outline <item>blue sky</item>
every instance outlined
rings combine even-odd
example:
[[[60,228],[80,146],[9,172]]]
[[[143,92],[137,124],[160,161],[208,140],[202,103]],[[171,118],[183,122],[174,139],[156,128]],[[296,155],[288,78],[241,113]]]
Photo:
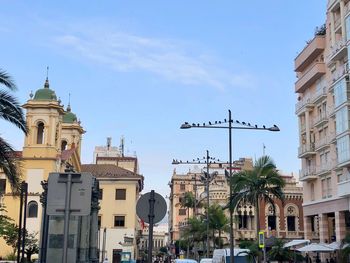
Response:
[[[156,1],[15,1],[5,0],[1,2],[0,17],[0,33],[1,67],[13,76],[19,88],[15,94],[23,104],[29,97],[29,93],[42,87],[46,76],[46,66],[50,67],[49,74],[50,86],[67,106],[70,92],[72,110],[80,118],[87,133],[83,136],[82,163],[92,163],[94,145],[104,145],[108,136],[113,137],[113,144],[119,145],[119,138],[124,135],[127,155],[136,152],[139,159],[141,173],[145,176],[145,191],[153,189],[164,195],[168,192],[168,183],[175,167],[170,164],[173,158],[187,160],[204,156],[207,148],[213,157],[228,160],[228,136],[225,130],[200,129],[180,130],[180,125],[185,121],[198,123],[227,119],[228,109],[232,110],[233,119],[268,126],[276,124],[282,129],[280,133],[233,130],[233,159],[241,157],[260,157],[265,143],[267,154],[273,157],[279,169],[287,173],[298,173],[300,164],[297,155],[298,140],[297,121],[294,113],[296,98],[294,91],[295,73],[293,69],[294,59],[313,35],[316,26],[321,26],[325,22],[326,1],[317,0],[221,1],[200,0]],[[1,120],[0,127],[2,136],[6,138],[19,150],[23,144],[23,134]]]

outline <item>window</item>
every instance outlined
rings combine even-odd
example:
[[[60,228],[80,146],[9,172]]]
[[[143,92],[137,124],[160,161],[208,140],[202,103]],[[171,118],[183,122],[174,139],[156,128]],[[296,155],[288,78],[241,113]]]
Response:
[[[326,181],[327,180],[323,179],[322,178],[321,183],[322,197],[323,199],[327,197],[326,188]]]
[[[341,80],[343,81],[340,81],[335,85],[334,90],[334,107],[337,107],[343,103],[347,100],[347,92],[345,79]]]
[[[241,214],[238,216],[239,228],[240,229],[247,229],[248,227],[248,216],[246,214],[242,215]]]
[[[276,230],[276,216],[268,216],[268,228],[271,230]]]
[[[349,40],[350,40],[350,16],[346,17],[345,21],[346,35],[346,39]]]
[[[314,201],[315,199],[315,194],[314,183],[311,183],[311,201]]]
[[[114,216],[114,227],[124,227],[125,225],[125,216]]]
[[[98,195],[99,200],[102,200],[103,198],[103,189],[99,189],[99,197]]]
[[[4,194],[6,191],[6,179],[0,179],[0,194]]]
[[[36,218],[38,215],[38,205],[36,201],[30,201],[28,204],[28,212],[27,217],[30,218]]]
[[[68,149],[67,148],[67,142],[68,141],[62,140],[61,145],[61,151]]]
[[[347,135],[338,139],[337,140],[337,152],[338,162],[341,163],[349,160],[350,158],[350,154],[349,143],[350,143],[349,139],[349,135]]]
[[[182,216],[186,215],[186,209],[184,208],[180,209],[179,210],[179,215]]]
[[[287,216],[287,230],[290,231],[296,231],[295,216]]]
[[[116,189],[115,200],[126,200],[126,189]]]
[[[332,197],[332,188],[331,181],[331,177],[329,177],[325,180],[327,180],[327,195],[328,199],[330,197]]]
[[[44,142],[44,123],[40,122],[39,122],[37,126],[37,144],[43,144]]]
[[[98,216],[98,228],[101,228],[101,216]]]
[[[347,107],[343,107],[338,111],[336,113],[336,118],[337,122],[336,123],[336,133],[337,135],[340,134],[349,128],[348,108]]]
[[[180,184],[180,191],[185,191],[186,187],[185,189],[185,184]]]

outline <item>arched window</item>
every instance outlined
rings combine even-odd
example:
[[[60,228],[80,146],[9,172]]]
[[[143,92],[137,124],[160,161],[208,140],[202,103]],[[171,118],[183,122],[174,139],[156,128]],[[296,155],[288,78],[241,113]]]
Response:
[[[37,144],[43,144],[44,140],[44,123],[40,122],[39,122],[37,126]]]
[[[35,201],[30,201],[28,204],[28,213],[27,217],[30,218],[36,218],[38,215],[38,203]]]
[[[61,145],[61,149],[62,151],[67,149],[67,141],[63,140],[62,139]]]

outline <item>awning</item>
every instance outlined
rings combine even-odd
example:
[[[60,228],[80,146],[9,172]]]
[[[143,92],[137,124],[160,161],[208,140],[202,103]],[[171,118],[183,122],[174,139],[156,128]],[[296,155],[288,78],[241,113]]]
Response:
[[[297,240],[293,240],[289,242],[285,243],[283,247],[285,248],[297,246],[305,244],[309,244],[310,242],[310,240],[304,239],[295,239]]]
[[[301,252],[332,252],[336,249],[334,249],[330,247],[326,244],[323,244],[313,243],[311,244],[298,249],[297,250]]]

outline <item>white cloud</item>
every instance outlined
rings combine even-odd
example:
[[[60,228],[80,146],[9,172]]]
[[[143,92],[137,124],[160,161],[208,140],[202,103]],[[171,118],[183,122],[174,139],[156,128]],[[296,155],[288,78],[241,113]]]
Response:
[[[219,66],[215,58],[211,57],[199,48],[189,44],[174,40],[152,38],[142,37],[122,32],[110,31],[100,28],[89,29],[83,28],[54,37],[54,43],[70,53],[110,67],[117,71],[144,71],[155,74],[167,79],[190,85],[205,85],[217,88],[219,90],[223,90],[230,87],[253,87],[252,78],[249,74],[235,74],[226,69]]]

